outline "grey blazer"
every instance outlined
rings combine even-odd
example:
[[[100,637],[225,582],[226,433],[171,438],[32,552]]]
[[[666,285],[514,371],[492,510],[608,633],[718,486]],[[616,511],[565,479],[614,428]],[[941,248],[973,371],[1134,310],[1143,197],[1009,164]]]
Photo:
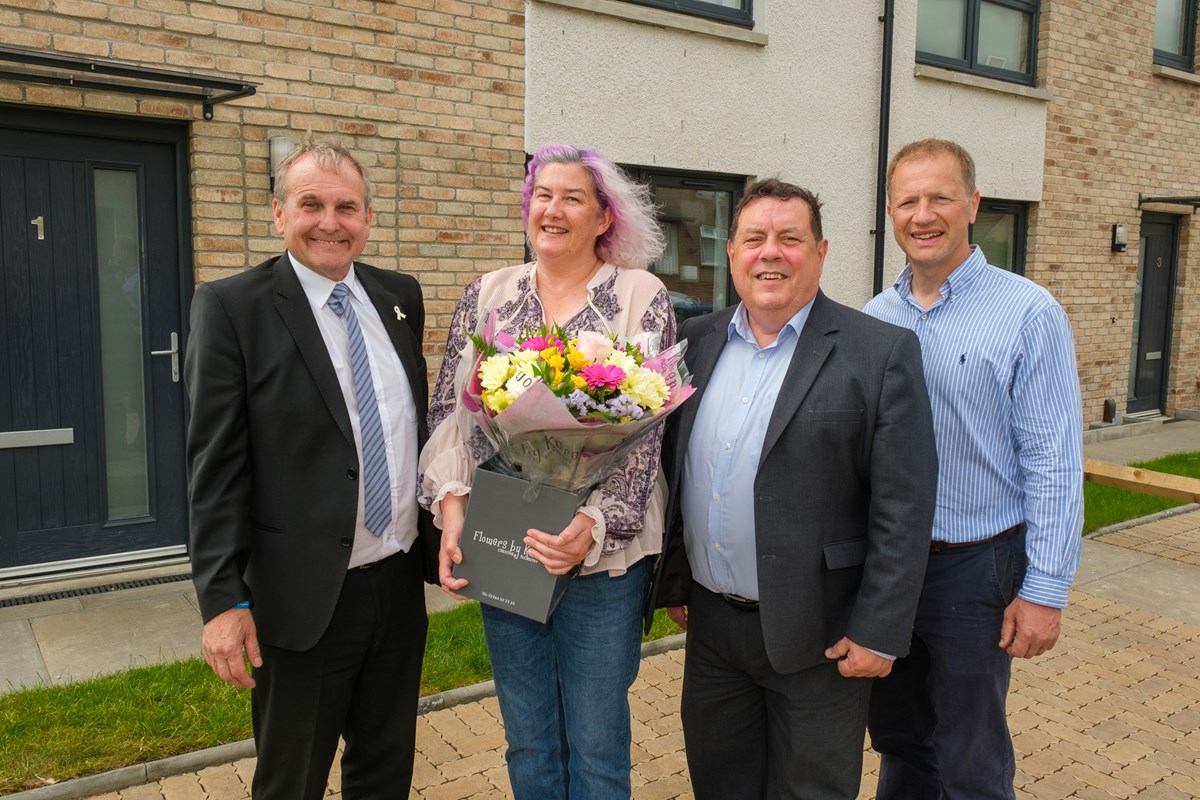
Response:
[[[937,463],[931,414],[915,333],[877,320],[818,294],[797,344],[769,423],[755,482],[755,528],[761,620],[768,657],[781,674],[825,662],[824,649],[844,636],[865,647],[897,656],[906,656],[928,556],[935,501]],[[663,451],[670,488],[665,543],[647,608],[685,605],[692,583],[683,541],[680,496],[683,462],[698,408],[706,392],[721,390],[707,384],[725,343],[733,308],[687,321],[679,334],[688,340],[687,361],[697,393],[669,420]]]

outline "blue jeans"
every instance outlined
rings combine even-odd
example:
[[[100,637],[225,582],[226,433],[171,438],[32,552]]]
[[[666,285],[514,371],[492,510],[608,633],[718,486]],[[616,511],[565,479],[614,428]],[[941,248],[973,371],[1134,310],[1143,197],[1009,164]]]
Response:
[[[1004,611],[1022,585],[1026,563],[1024,527],[1018,532],[993,541],[931,554],[916,619],[910,655],[897,660],[889,677],[875,681],[869,711],[869,728],[872,746],[882,756],[876,797],[886,800],[1014,800],[1015,758],[1005,712],[1011,672],[1011,657],[998,647]]]
[[[628,691],[639,669],[642,609],[650,567],[644,559],[631,567],[625,575],[611,579],[606,573],[574,578],[546,625],[488,606],[482,606],[484,626],[508,748],[506,757],[514,800],[605,800],[630,798],[631,736]]]

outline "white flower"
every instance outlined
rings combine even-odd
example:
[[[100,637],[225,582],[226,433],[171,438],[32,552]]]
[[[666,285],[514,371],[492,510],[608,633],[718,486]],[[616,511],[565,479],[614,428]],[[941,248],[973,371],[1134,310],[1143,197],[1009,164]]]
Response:
[[[540,378],[536,377],[531,369],[523,368],[518,365],[517,369],[505,384],[504,388],[511,397],[514,400],[526,391],[534,384],[540,382]]]
[[[592,364],[601,364],[614,349],[614,342],[609,336],[593,331],[584,331],[578,335],[575,349],[584,355]]]
[[[639,368],[637,363],[634,358],[625,352],[614,349],[604,360],[602,363],[607,366],[615,366],[621,368],[627,375]]]

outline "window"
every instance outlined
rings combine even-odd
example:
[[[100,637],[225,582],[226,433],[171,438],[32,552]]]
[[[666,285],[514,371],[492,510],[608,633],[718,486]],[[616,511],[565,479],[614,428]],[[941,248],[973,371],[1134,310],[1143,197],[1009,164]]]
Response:
[[[1024,274],[1028,210],[1026,204],[982,199],[975,222],[970,231],[970,240],[981,248],[989,263],[1017,274]]]
[[[737,300],[732,288],[726,245],[733,210],[741,196],[745,183],[743,178],[650,171],[626,166],[629,173],[652,187],[659,210],[659,222],[667,242],[667,248],[662,257],[651,267],[668,289],[678,322],[734,304]]]
[[[1196,0],[1157,0],[1154,49],[1154,63],[1189,71],[1194,71],[1194,56],[1197,6]]]
[[[752,0],[626,0],[626,2],[684,13],[753,28]]]
[[[1035,0],[919,0],[917,26],[917,58],[919,62],[961,71],[965,71],[1032,85],[1035,81],[1036,42],[1038,4]]]

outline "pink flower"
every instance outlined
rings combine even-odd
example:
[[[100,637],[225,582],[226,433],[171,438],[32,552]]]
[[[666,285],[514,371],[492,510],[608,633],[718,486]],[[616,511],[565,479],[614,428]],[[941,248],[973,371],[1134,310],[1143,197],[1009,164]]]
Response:
[[[618,388],[627,375],[620,367],[599,365],[594,364],[581,369],[579,374],[586,381],[589,388],[593,390],[600,388]]]
[[[533,350],[539,352],[548,348],[553,347],[557,349],[561,352],[564,348],[564,344],[554,336],[550,334],[529,337],[521,343],[520,348],[524,350]]]
[[[516,346],[516,341],[514,336],[506,332],[501,331],[496,333],[493,342],[498,352],[503,353],[510,353]]]
[[[540,351],[545,349],[548,345],[547,341],[549,337],[545,336],[533,336],[524,340],[520,345],[520,349],[527,350]]]

